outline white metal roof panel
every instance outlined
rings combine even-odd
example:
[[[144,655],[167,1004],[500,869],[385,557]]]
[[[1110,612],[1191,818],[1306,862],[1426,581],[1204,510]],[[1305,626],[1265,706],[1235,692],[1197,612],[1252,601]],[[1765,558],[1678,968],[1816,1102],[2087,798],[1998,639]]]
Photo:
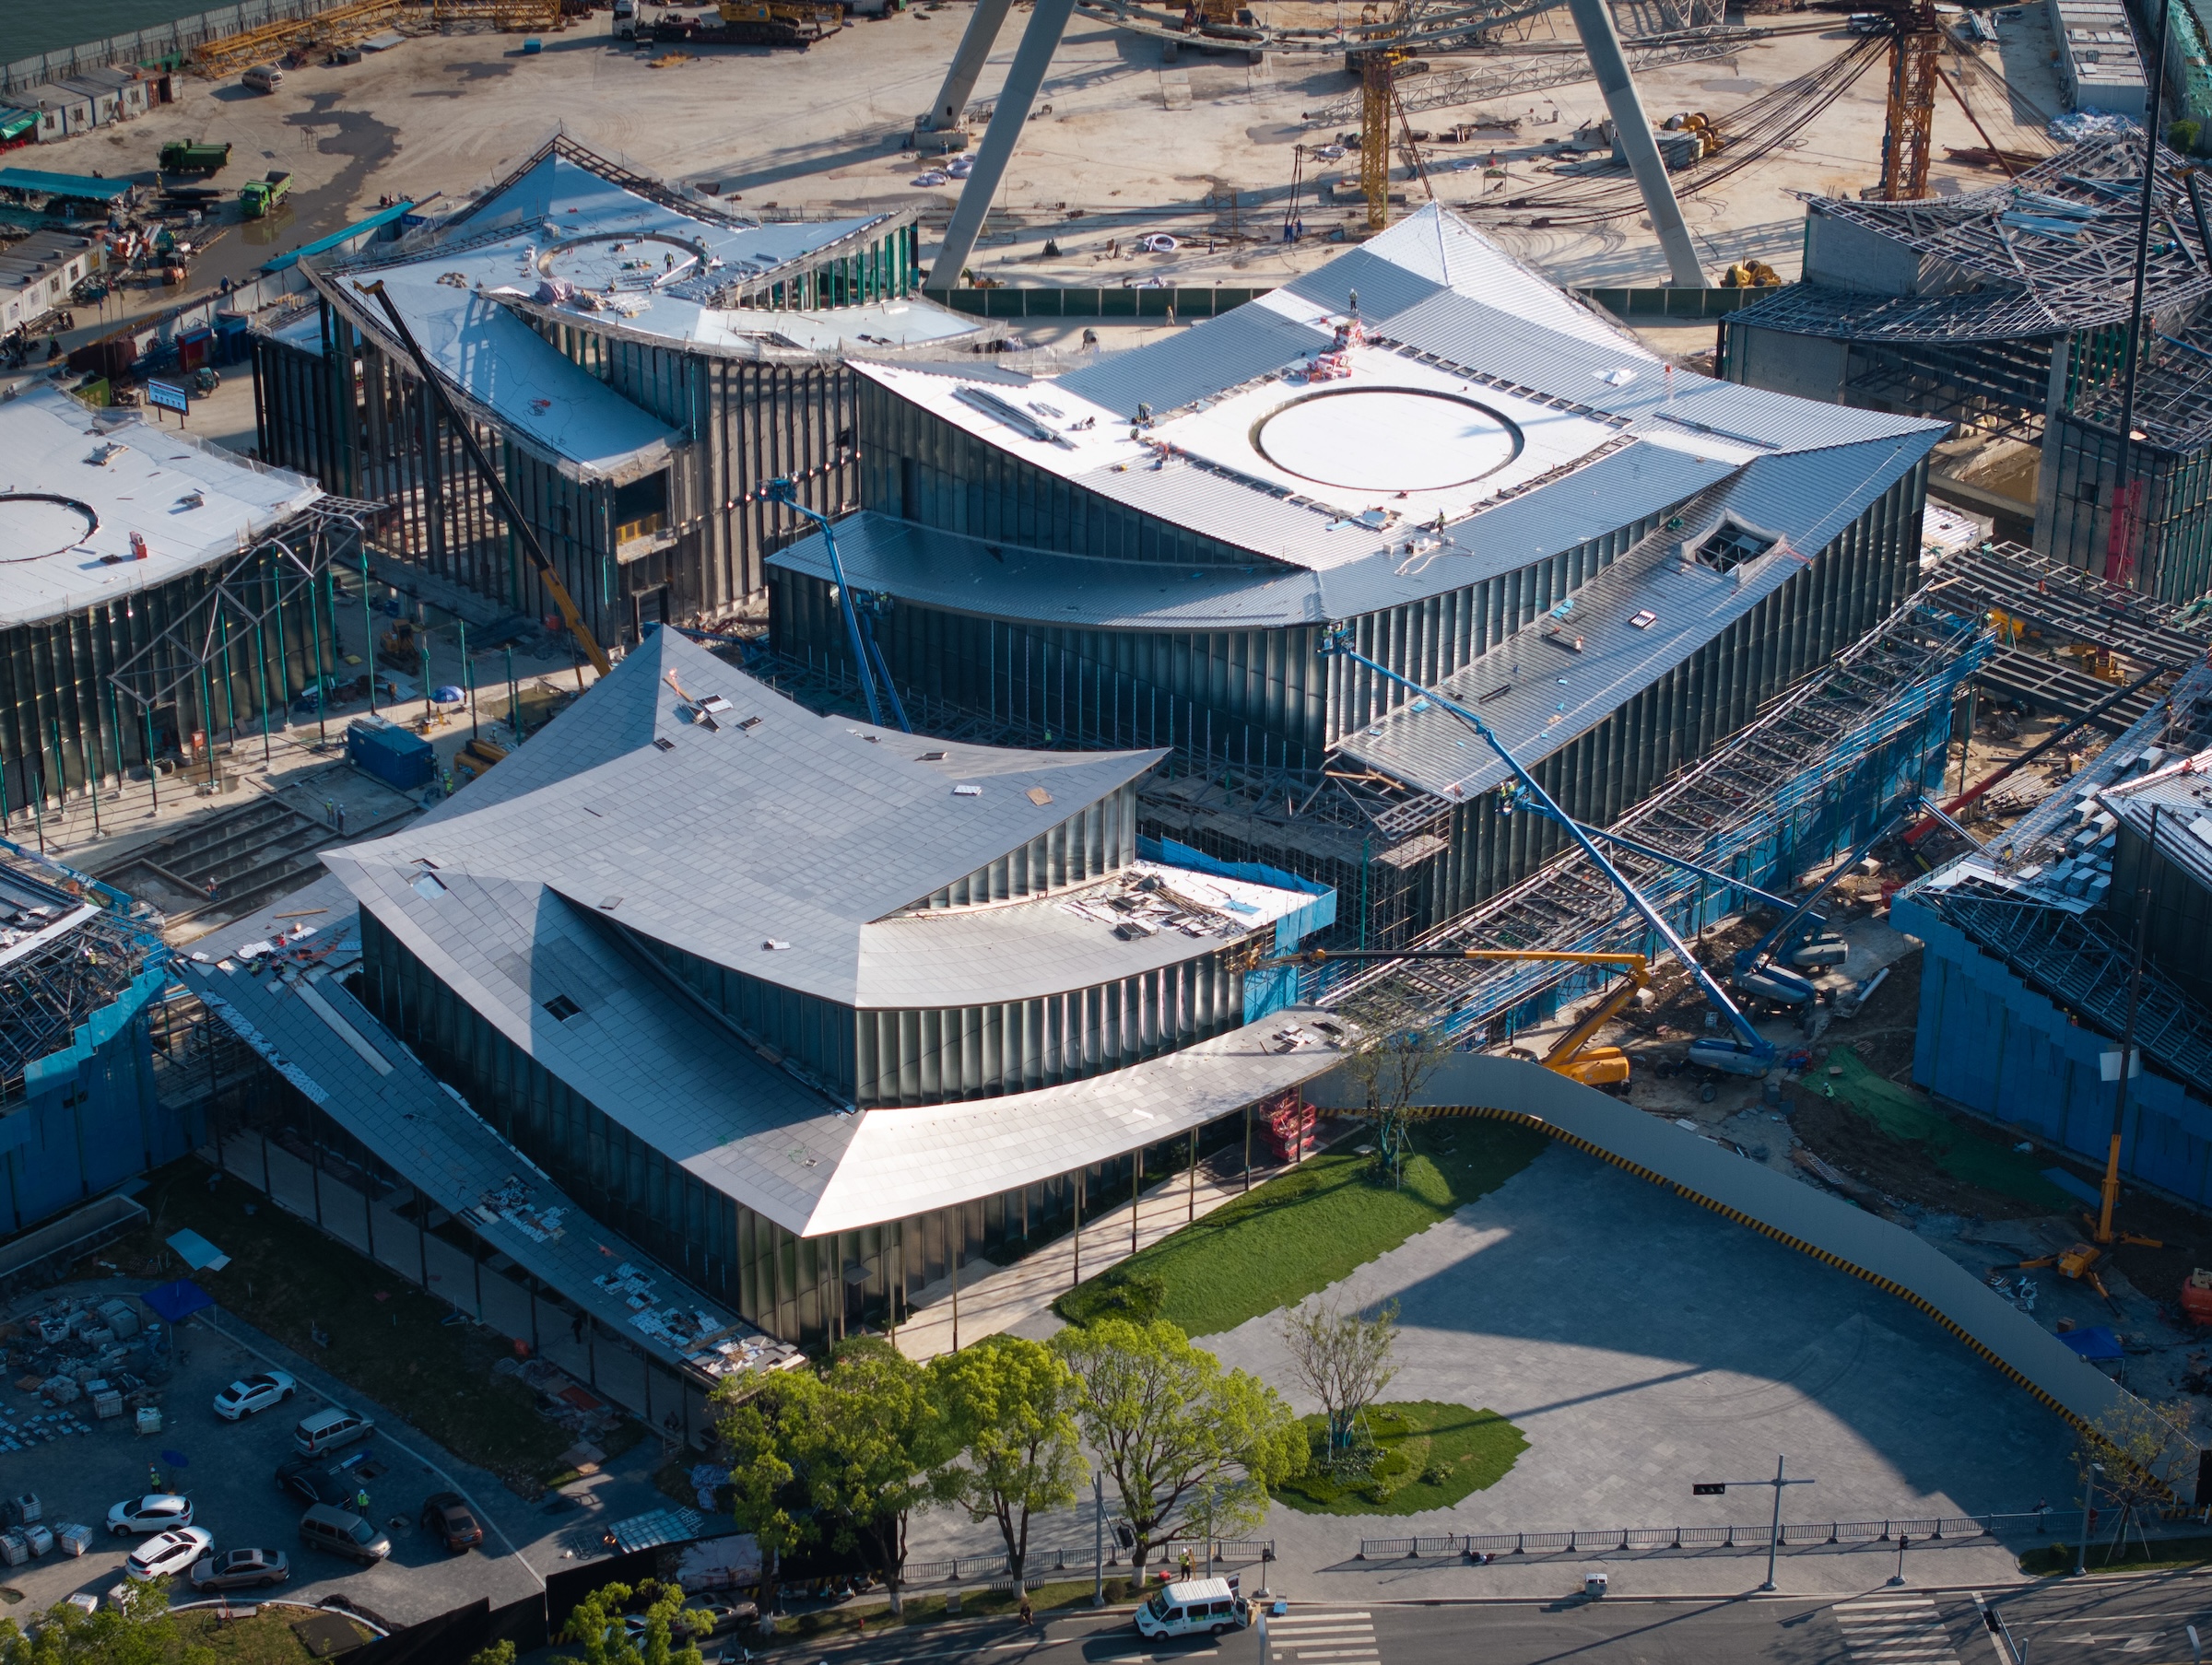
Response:
[[[1682,530],[1657,532],[1577,593],[1560,635],[1583,640],[1576,652],[1531,629],[1509,638],[1445,682],[1440,690],[1458,700],[1477,702],[1485,720],[1524,765],[1532,764],[1603,722],[1629,698],[1688,659],[1803,568],[1925,452],[1934,437],[1912,436],[1853,447],[1760,459],[1684,510]],[[1345,742],[1342,753],[1410,784],[1450,798],[1479,794],[1509,778],[1505,765],[1455,718],[1434,705],[1418,712],[1408,703]],[[1724,516],[1782,536],[1774,549],[1724,575],[1684,560],[1679,554],[1716,530]]]
[[[24,624],[120,599],[237,554],[241,544],[278,526],[324,496],[313,482],[135,417],[92,410],[56,388],[41,388],[0,403],[0,491],[24,495],[0,505],[0,625]],[[143,536],[147,558],[135,558],[132,534]],[[45,493],[64,502],[28,500]]]

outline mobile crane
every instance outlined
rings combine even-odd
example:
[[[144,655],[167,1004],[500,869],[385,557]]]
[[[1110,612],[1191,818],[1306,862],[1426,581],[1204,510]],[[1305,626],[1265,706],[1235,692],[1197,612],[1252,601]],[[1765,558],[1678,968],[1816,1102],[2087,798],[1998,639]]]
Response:
[[[1504,763],[1519,785],[1521,800],[1560,824],[1590,862],[1618,890],[1630,907],[1684,967],[1735,1037],[1709,1036],[1693,1040],[1688,1049],[1691,1064],[1725,1074],[1762,1077],[1777,1060],[1777,1048],[1759,1033],[1661,914],[1609,861],[1588,833],[1564,812],[1482,719],[1470,709],[1430,687],[1418,684],[1357,651],[1347,630],[1340,627],[1324,634],[1317,651],[1324,656],[1342,656],[1439,707],[1469,727]]]
[[[1366,949],[1335,950],[1324,948],[1268,957],[1254,963],[1261,967],[1287,965],[1316,966],[1334,961],[1381,960],[1522,961],[1554,962],[1617,967],[1622,973],[1619,986],[1553,1045],[1540,1061],[1543,1066],[1593,1087],[1626,1084],[1631,1074],[1629,1056],[1618,1047],[1588,1045],[1597,1033],[1652,982],[1646,956],[1634,953],[1494,949],[1433,950]]]

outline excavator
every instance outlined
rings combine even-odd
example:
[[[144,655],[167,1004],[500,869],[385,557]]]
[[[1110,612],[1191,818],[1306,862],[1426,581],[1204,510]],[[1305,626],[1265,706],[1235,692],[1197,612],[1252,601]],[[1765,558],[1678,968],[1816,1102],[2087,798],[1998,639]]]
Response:
[[[1617,1046],[1593,1047],[1589,1044],[1606,1024],[1652,983],[1647,958],[1641,954],[1623,952],[1586,952],[1473,948],[1461,950],[1355,949],[1315,949],[1257,960],[1255,968],[1287,965],[1315,966],[1336,961],[1454,960],[1554,962],[1615,967],[1622,976],[1618,987],[1553,1045],[1539,1061],[1545,1067],[1588,1085],[1600,1087],[1626,1084],[1631,1075],[1629,1056]]]

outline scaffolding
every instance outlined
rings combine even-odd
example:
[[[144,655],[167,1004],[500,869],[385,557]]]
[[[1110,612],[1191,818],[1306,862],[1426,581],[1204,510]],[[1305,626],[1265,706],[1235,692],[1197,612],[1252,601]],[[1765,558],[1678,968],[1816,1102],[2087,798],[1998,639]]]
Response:
[[[92,909],[70,928],[28,932],[28,941],[0,950],[0,1111],[19,1103],[26,1097],[27,1073],[37,1061],[71,1048],[95,1014],[126,995],[139,979],[165,967],[171,954],[150,920],[136,917],[130,897],[0,839],[0,893],[15,907],[44,905],[65,915],[86,906]]]
[[[112,672],[108,680],[150,733],[157,709],[196,710],[195,728],[211,741],[218,726],[228,726],[235,742],[239,709],[260,713],[265,733],[273,710],[300,688],[329,686],[335,674],[335,601],[324,580],[340,554],[359,552],[369,527],[385,511],[383,505],[325,495],[270,534],[241,541],[201,593]],[[293,663],[302,635],[311,658]],[[218,725],[218,696],[229,721]]]
[[[276,20],[207,42],[193,50],[193,71],[208,78],[219,78],[251,65],[281,57],[296,51],[327,51],[349,44],[391,27],[401,19],[404,0],[358,0],[306,17]]]
[[[1710,756],[1688,768],[1612,827],[1640,842],[1769,890],[1871,834],[1897,805],[1926,791],[1929,760],[1940,770],[1956,689],[1984,664],[1994,634],[1979,616],[1961,616],[1915,597]],[[1462,1038],[1544,997],[1568,997],[1594,986],[1604,974],[1536,963],[1398,961],[1350,973],[1324,966],[1309,974],[1300,995],[1364,1022],[1430,1024]],[[1626,909],[1614,885],[1578,850],[1554,861],[1489,901],[1418,940],[1419,948],[1479,946],[1586,952],[1654,952],[1647,926]],[[1669,864],[1617,849],[1609,857],[1679,932],[1691,935],[1733,909],[1729,888]]]
[[[2074,831],[2073,815],[2085,792],[2119,777],[2144,746],[2157,743],[2171,755],[2194,754],[2212,745],[2212,663],[2203,660],[2200,656],[2162,701],[2138,720],[2073,790],[2054,793],[2012,829],[1999,848],[1955,873],[1949,868],[1912,886],[1912,898],[1959,928],[1977,946],[2075,1016],[2112,1037],[2125,1033],[2135,945],[2109,909],[2054,905],[2012,882],[2056,858]],[[2212,1014],[2152,964],[2146,964],[2137,985],[2134,1033],[2143,1054],[2202,1093],[2212,1093]]]
[[[2180,610],[2140,592],[2009,543],[1989,543],[1945,558],[1932,590],[1949,604],[2001,614],[2009,621],[1978,682],[1984,688],[2065,718],[2084,717],[2135,678],[2154,669],[2178,674],[2203,659],[2212,636],[2203,621],[2184,621]],[[2089,721],[2111,735],[2120,733],[2161,702],[2161,689],[2147,684],[2130,692]],[[2109,657],[2109,675],[2094,675],[2063,648],[2088,646]],[[2041,647],[2026,645],[2029,631],[2041,635]]]

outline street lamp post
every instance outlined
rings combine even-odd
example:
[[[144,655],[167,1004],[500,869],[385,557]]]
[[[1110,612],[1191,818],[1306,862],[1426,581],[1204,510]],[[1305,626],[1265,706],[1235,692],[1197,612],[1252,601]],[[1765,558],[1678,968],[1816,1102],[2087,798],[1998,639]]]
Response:
[[[2091,1529],[2095,1477],[2104,1472],[2100,1463],[2091,1462],[2085,1476],[2082,1524],[2077,1554],[2076,1576],[2086,1574],[2086,1553]]]
[[[1905,1553],[1910,1542],[1909,1535],[1900,1532],[1898,1542],[1897,1570],[1887,1582],[1891,1588],[1901,1587],[1906,1583],[1904,1576],[1904,1564]]]

